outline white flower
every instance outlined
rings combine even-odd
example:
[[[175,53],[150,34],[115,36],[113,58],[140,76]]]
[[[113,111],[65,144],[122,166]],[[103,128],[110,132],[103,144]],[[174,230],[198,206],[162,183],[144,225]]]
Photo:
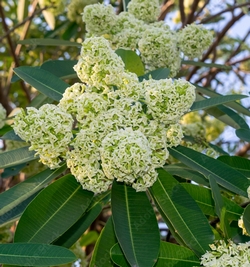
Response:
[[[134,131],[130,128],[127,128],[112,132],[103,139],[100,151],[102,163],[102,167],[104,172],[109,179],[117,179],[117,181],[124,182],[133,186],[135,183],[136,187],[137,191],[145,191],[147,187],[151,186],[155,182],[156,178],[154,175],[149,175],[153,168],[151,161],[151,150],[147,139],[144,134],[139,131]],[[136,184],[141,184],[141,186],[137,185]]]
[[[151,115],[154,119],[158,120],[162,123],[167,124],[175,123],[189,110],[193,103],[195,99],[195,86],[186,81],[179,79],[172,82],[172,79],[155,80],[149,79],[151,80],[144,80],[143,85],[145,89],[145,102],[147,105],[147,114]]]
[[[182,127],[179,123],[175,123],[177,124],[172,124],[168,127],[166,132],[167,138],[167,147],[173,147],[178,146],[181,142],[184,136],[183,134]]]
[[[170,69],[170,77],[174,77],[178,72],[180,68],[181,64],[180,52],[177,47],[177,40],[175,34],[169,30],[167,30],[162,27],[160,28],[151,26],[142,34],[141,38],[138,43],[138,48],[141,54],[141,58],[144,63],[149,70],[151,70],[162,67],[166,67]]]
[[[189,24],[183,29],[178,32],[178,45],[182,52],[187,56],[191,58],[200,57],[205,50],[211,45],[213,39],[213,35],[211,31],[212,30],[208,30],[201,25],[191,24]]]
[[[27,107],[27,116],[23,110],[15,116],[13,127],[16,134],[17,134],[24,140],[31,143],[30,150],[35,150],[39,156],[42,163],[46,165],[52,169],[57,168],[65,157],[68,150],[68,146],[73,136],[71,131],[73,122],[71,115],[63,111],[58,107],[54,105],[50,104],[43,105],[39,110],[32,107]]]
[[[160,9],[159,0],[131,0],[128,5],[128,12],[132,14],[138,19],[145,21],[146,23],[155,22],[160,14]]]
[[[2,104],[0,104],[0,129],[5,125],[5,121],[4,121],[6,117],[6,111],[4,107],[3,108]]]
[[[110,33],[113,27],[116,23],[116,16],[114,12],[113,7],[110,5],[105,6],[105,5],[99,3],[97,4],[89,5],[84,8],[84,10],[82,18],[86,25],[86,29],[90,35],[100,36],[107,33]]]

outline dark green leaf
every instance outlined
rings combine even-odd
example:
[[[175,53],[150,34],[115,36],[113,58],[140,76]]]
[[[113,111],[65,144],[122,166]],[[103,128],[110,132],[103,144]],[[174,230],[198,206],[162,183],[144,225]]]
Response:
[[[40,68],[36,68],[24,66],[16,68],[15,67],[14,71],[19,77],[45,95],[49,97],[54,100],[58,101],[61,99],[64,92],[69,85],[51,73],[47,71]]]
[[[247,177],[250,178],[250,160],[248,159],[237,156],[223,156],[225,155],[218,157],[217,160],[219,160],[224,163],[235,169],[240,172]]]
[[[7,133],[12,130],[12,127],[9,125],[5,124],[0,130],[0,136],[2,136],[6,134]]]
[[[30,107],[34,107],[38,109],[39,108],[43,105],[46,104],[50,104],[54,102],[54,100],[43,94],[38,94],[31,102],[29,105]]]
[[[117,242],[117,241],[114,230],[113,224],[112,217],[110,217],[107,222],[100,235],[95,246],[94,250],[89,267],[111,267],[114,265],[113,264],[110,257],[110,250]]]
[[[4,140],[9,140],[20,141],[25,142],[13,131],[15,130],[11,130],[9,131],[0,138]]]
[[[20,183],[14,186],[8,190],[0,194],[0,216],[2,216],[7,213],[14,209],[18,205],[27,199],[32,195],[41,189],[51,181],[60,175],[66,169],[65,165],[55,170],[52,170],[48,169],[43,171]]]
[[[244,227],[245,227],[248,234],[250,234],[250,205],[248,205],[245,209],[243,215],[243,219]]]
[[[250,130],[248,129],[237,129],[236,131],[236,135],[242,140],[250,143]]]
[[[69,250],[65,248],[51,245],[43,244],[34,244],[18,243],[16,244],[0,244],[0,263],[5,264],[17,265],[26,266],[51,266],[69,263],[74,261],[78,258]]]
[[[72,46],[81,47],[81,44],[80,44],[76,42],[66,41],[68,40],[52,39],[47,38],[45,39],[34,38],[30,39],[27,39],[18,41],[19,44],[29,45],[36,46]]]
[[[14,150],[8,151],[1,153],[0,162],[0,168],[2,168],[2,169],[10,167],[24,163],[34,160],[36,157],[34,156],[35,152],[33,151],[29,151],[28,146],[24,147],[22,147]]]
[[[149,80],[151,78],[155,80],[159,80],[168,78],[169,74],[170,74],[170,70],[167,68],[160,68],[156,70],[154,70],[152,71],[147,73],[144,75],[139,77],[139,81],[142,82],[144,80]]]
[[[0,175],[2,179],[8,178],[8,177],[17,175],[27,164],[25,163],[17,165],[7,168],[5,168],[3,172]]]
[[[217,160],[198,152],[188,148],[182,146],[174,147],[170,148],[169,150],[172,156],[178,159],[183,163],[188,166],[202,173],[207,177],[211,175],[215,178],[217,183],[223,187],[237,194],[247,197],[247,189],[250,185],[250,182],[244,175],[225,164]]]
[[[230,224],[231,238],[232,239],[234,243],[245,243],[250,241],[250,236],[243,235],[242,233],[242,229],[238,227],[238,222],[234,221]]]
[[[119,244],[120,243],[116,243],[111,249],[110,254],[111,252],[111,258],[114,263],[118,266],[123,267],[131,267],[131,266],[126,259],[123,253]]]
[[[130,72],[134,73],[138,76],[145,74],[144,73],[144,66],[139,56],[133,51],[131,50],[119,49],[115,51],[116,54],[121,57],[125,65],[125,69],[129,71]]]
[[[232,66],[223,65],[214,63],[209,63],[198,61],[200,62],[189,60],[182,60],[182,64],[194,66],[205,67],[209,68],[213,68],[213,67],[215,68],[227,70],[231,70],[232,68]]]
[[[158,179],[150,189],[151,196],[152,196],[157,206],[159,211],[168,222],[165,223],[170,222],[172,227],[174,231],[172,234],[177,233],[185,244],[187,246],[194,251],[197,256],[201,256],[209,248],[209,244],[213,243],[214,236],[211,229],[209,224],[205,216],[200,209],[197,204],[194,200],[176,180],[168,173],[163,169],[158,169]]]
[[[205,109],[220,105],[220,104],[224,104],[228,102],[232,102],[233,101],[242,99],[248,97],[244,95],[227,95],[225,96],[220,96],[207,99],[199,101],[194,102],[191,108],[192,111],[196,111],[201,109]]]
[[[153,266],[157,259],[160,245],[160,235],[158,225],[154,211],[145,192],[137,192],[130,186],[114,181],[112,186],[111,197],[112,214],[116,236],[127,260],[131,266],[144,267],[149,267]]]
[[[29,204],[19,221],[14,238],[15,242],[24,242],[51,243],[64,233],[78,220],[88,207],[93,196],[93,193],[82,189],[82,186],[76,180],[74,176],[70,175],[66,175],[48,186]]]

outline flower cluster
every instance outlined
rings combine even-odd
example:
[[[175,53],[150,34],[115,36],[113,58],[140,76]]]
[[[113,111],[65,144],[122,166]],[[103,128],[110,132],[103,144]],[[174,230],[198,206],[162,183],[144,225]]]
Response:
[[[210,245],[210,247],[212,251],[207,251],[201,258],[201,264],[205,267],[220,267],[224,266],[231,267],[239,266],[242,267],[246,267],[250,266],[250,242],[236,244],[231,241],[230,239],[228,243],[224,242],[226,241],[221,240],[214,244]]]
[[[3,108],[2,104],[0,104],[0,129],[5,125],[5,121],[4,121],[6,117],[6,111],[4,107]]]
[[[135,50],[139,51],[142,60],[148,70],[153,70],[162,67],[166,67],[170,69],[170,77],[176,76],[181,66],[181,52],[190,57],[199,57],[205,49],[207,49],[212,41],[212,33],[204,28],[202,25],[197,25],[193,24],[186,27],[178,32],[171,31],[169,27],[162,21],[158,22],[157,19],[160,13],[159,0],[131,0],[128,5],[128,12],[122,12],[118,15],[115,15],[112,5],[95,4],[86,6],[83,13],[83,21],[85,22],[88,36],[102,36],[109,40],[113,49],[123,48]]]
[[[57,168],[62,160],[66,160],[67,165],[71,172],[85,189],[98,193],[105,191],[110,187],[114,179],[130,185],[137,191],[144,191],[156,181],[157,177],[156,169],[164,165],[169,155],[168,148],[180,144],[183,136],[181,127],[178,122],[184,113],[188,112],[195,99],[195,87],[188,82],[180,79],[173,81],[169,79],[155,80],[151,79],[140,82],[136,75],[125,70],[125,65],[119,56],[112,50],[109,41],[102,37],[93,37],[86,40],[82,45],[80,59],[74,68],[81,82],[68,87],[58,105],[44,105],[38,110],[31,108],[27,108],[27,116],[23,110],[15,117],[14,130],[24,140],[31,143],[30,149],[36,150],[40,157],[42,162],[52,168]],[[73,119],[74,117],[74,125],[72,130]]]

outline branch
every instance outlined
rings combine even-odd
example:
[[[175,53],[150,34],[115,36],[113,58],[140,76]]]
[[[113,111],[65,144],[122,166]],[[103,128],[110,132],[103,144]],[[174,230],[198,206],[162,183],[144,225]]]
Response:
[[[173,5],[174,7],[174,0],[170,0],[170,1],[165,2],[161,9],[161,13],[158,19],[158,21],[160,21],[165,19],[166,15],[172,7]]]
[[[209,4],[210,0],[206,0],[201,8],[197,11],[196,16],[197,16],[203,11],[205,7]]]
[[[186,17],[184,9],[184,0],[179,0],[179,6],[180,14],[181,18],[182,26],[183,27],[185,23]]]
[[[185,25],[190,24],[195,20],[195,16],[194,15],[197,8],[200,0],[194,0],[192,6],[190,7],[191,11],[186,19],[185,24]]]

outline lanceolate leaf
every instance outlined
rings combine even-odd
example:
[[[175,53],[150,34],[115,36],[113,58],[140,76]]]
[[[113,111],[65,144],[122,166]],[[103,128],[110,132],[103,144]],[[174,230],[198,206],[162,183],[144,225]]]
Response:
[[[155,266],[156,267],[188,267],[199,266],[200,264],[199,258],[189,249],[172,243],[162,241],[161,244],[160,248],[160,252],[158,260]]]
[[[62,95],[67,87],[69,87],[69,85],[51,73],[43,69],[24,66],[16,68],[15,67],[14,71],[19,77],[42,93],[54,100],[59,101],[62,97]]]
[[[191,108],[192,111],[196,111],[197,110],[211,108],[209,107],[217,106],[221,104],[225,104],[225,103],[233,101],[242,99],[247,97],[248,96],[240,95],[225,95],[227,96],[223,96],[215,97],[203,100],[194,102],[194,103]]]
[[[114,263],[118,266],[123,267],[131,267],[131,266],[126,259],[119,244],[120,243],[116,243],[111,249],[110,254],[111,252],[111,258]]]
[[[29,105],[30,107],[34,107],[38,109],[39,108],[43,105],[46,104],[50,104],[54,102],[54,100],[50,98],[43,94],[38,94],[31,102]]]
[[[170,74],[170,70],[167,68],[160,68],[156,70],[154,70],[152,71],[147,73],[144,75],[139,77],[139,81],[148,80],[152,77],[152,79],[157,80],[165,79],[168,78],[169,74]]]
[[[25,142],[13,131],[15,130],[11,130],[9,131],[1,137],[1,139],[6,140],[11,140]]]
[[[61,247],[44,244],[36,244],[18,243],[16,244],[0,244],[0,263],[5,264],[24,266],[52,266],[64,264],[72,262],[77,259],[75,255],[69,250],[65,248]]]
[[[15,150],[8,151],[1,153],[0,162],[0,169],[2,169],[10,167],[24,163],[34,160],[36,157],[34,156],[35,152],[33,151],[29,151],[29,147],[27,146],[25,147],[19,148]]]
[[[250,205],[248,205],[245,209],[243,215],[243,219],[244,227],[245,227],[248,234],[250,234]]]
[[[218,184],[227,189],[237,194],[247,197],[247,189],[250,185],[250,182],[244,175],[225,164],[219,161],[189,148],[184,147],[179,145],[178,147],[173,148],[169,149],[172,156],[178,159],[183,163],[188,166],[200,172],[208,178],[208,175],[212,175]]]
[[[93,193],[82,189],[82,187],[72,175],[66,175],[47,187],[34,199],[26,209],[21,217],[16,230],[14,240],[16,242],[26,242],[30,243],[34,242],[39,243],[51,243],[64,233],[78,220],[88,207],[93,196]]]
[[[113,226],[113,222],[112,217],[110,217],[107,222],[100,235],[95,245],[94,251],[91,259],[90,266],[91,267],[112,267],[113,265],[112,260],[111,262],[110,250],[117,242]]]
[[[34,39],[27,39],[18,41],[19,44],[31,45],[49,46],[72,46],[81,47],[81,44],[79,43],[68,41],[67,40],[53,39],[45,38],[47,39],[32,38]]]
[[[158,225],[154,211],[145,192],[136,192],[132,187],[125,184],[114,181],[112,187],[111,198],[112,214],[116,236],[127,260],[131,266],[142,267],[152,267],[155,263],[158,257],[160,242],[160,237]]]
[[[237,129],[236,131],[236,135],[242,140],[250,143],[250,130],[248,129]]]
[[[177,181],[168,173],[162,169],[158,169],[158,179],[150,189],[151,196],[153,197],[154,201],[162,214],[171,222],[172,226],[185,243],[185,245],[194,251],[197,256],[202,256],[209,247],[208,245],[212,243],[214,236],[211,229],[209,224],[205,216],[199,208],[197,204],[193,199]]]
[[[65,165],[55,170],[52,170],[48,169],[43,171],[22,182],[18,184],[6,191],[0,194],[0,216],[5,214],[7,213],[16,207],[16,206],[24,201],[32,195],[41,189],[51,181],[60,175],[66,169]]]

